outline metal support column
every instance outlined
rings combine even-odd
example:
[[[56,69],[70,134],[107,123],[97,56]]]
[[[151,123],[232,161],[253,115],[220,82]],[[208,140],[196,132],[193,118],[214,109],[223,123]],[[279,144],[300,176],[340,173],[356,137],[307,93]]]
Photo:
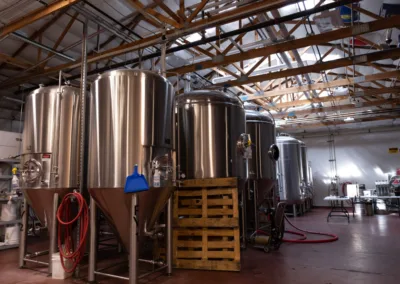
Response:
[[[24,211],[21,224],[22,226],[20,234],[20,238],[19,255],[19,267],[22,268],[26,265],[24,259],[26,254],[27,244],[28,223],[29,207],[29,206],[25,197],[23,201],[24,203]]]
[[[138,224],[137,211],[138,197],[135,192],[131,197],[131,209],[130,234],[129,269],[129,284],[138,284]]]
[[[167,275],[170,276],[172,275],[172,227],[172,213],[173,215],[172,197],[170,197],[168,201],[167,208],[167,253],[166,257],[167,267]]]
[[[53,203],[51,219],[52,220],[51,224],[50,233],[50,239],[49,256],[48,273],[52,275],[52,258],[53,254],[57,252],[57,220],[56,216],[58,207],[58,201],[59,195],[58,193],[54,193],[53,198]]]
[[[97,251],[97,228],[96,211],[97,209],[96,204],[93,198],[91,196],[90,201],[90,244],[89,257],[88,278],[88,282],[91,283],[95,282],[96,257]]]

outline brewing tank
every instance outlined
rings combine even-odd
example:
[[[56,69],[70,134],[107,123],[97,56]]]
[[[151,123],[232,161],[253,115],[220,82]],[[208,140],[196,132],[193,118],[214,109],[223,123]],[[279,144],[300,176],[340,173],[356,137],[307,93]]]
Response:
[[[250,136],[254,147],[252,147],[252,156],[249,160],[249,177],[252,179],[257,179],[276,180],[276,162],[279,157],[279,149],[277,151],[275,126],[274,121],[264,112],[246,108],[246,131]]]
[[[79,161],[79,147],[78,138],[80,134],[79,89],[69,86],[50,86],[39,88],[30,93],[26,99],[24,125],[22,140],[22,153],[21,157],[22,171],[22,188],[28,201],[43,225],[47,222],[50,228],[53,202],[53,194],[57,192],[61,197],[66,193],[78,187]]]
[[[195,179],[200,178],[245,177],[245,163],[243,157],[238,151],[237,144],[246,129],[245,118],[245,113],[242,102],[236,97],[219,91],[205,91],[194,91],[181,95],[176,98],[177,117],[177,142],[179,173],[181,178]]]
[[[127,176],[132,174],[135,164],[139,165],[139,173],[143,174],[149,183],[150,190],[139,193],[139,225],[140,237],[144,236],[146,228],[151,229],[155,223],[159,213],[164,207],[173,190],[172,183],[171,157],[172,143],[172,127],[173,87],[169,81],[160,75],[149,71],[133,70],[115,70],[99,75],[91,85],[90,116],[88,182],[89,192],[117,232],[125,247],[129,249],[129,229],[131,200],[124,192],[124,187]],[[161,183],[160,187],[153,187],[156,173],[160,174]]]
[[[301,152],[301,142],[294,138],[287,136],[277,136],[277,143],[280,153],[280,157],[278,161],[278,174],[279,190],[280,200],[290,202],[295,202],[299,201],[303,199],[302,188],[302,175]]]

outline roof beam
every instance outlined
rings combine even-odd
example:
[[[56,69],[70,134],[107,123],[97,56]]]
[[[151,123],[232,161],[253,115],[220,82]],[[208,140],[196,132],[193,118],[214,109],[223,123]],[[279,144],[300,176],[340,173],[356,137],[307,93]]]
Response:
[[[216,61],[212,60],[204,61],[170,70],[170,72],[175,72],[181,74],[197,71],[214,67],[221,65],[226,65],[231,63],[255,58],[277,53],[288,51],[313,45],[317,45],[344,38],[363,34],[394,27],[400,27],[400,16],[394,16],[387,19],[375,21],[351,27],[344,28],[324,33],[293,40],[283,42],[265,47],[252,50],[224,57],[223,60]]]
[[[349,66],[350,65],[375,61],[391,58],[395,58],[397,59],[400,55],[400,48],[396,48],[394,49],[386,50],[348,57],[307,66],[300,67],[289,69],[282,71],[265,74],[256,76],[248,77],[242,77],[237,80],[232,80],[225,82],[214,84],[217,86],[228,87],[265,81],[279,78],[286,77],[313,72],[315,72]]]
[[[387,78],[395,78],[400,77],[400,69],[395,71],[383,72],[382,73],[367,75],[366,76],[352,77],[346,79],[342,79],[321,83],[317,83],[313,84],[294,87],[281,89],[270,91],[264,92],[264,95],[259,95],[243,96],[240,98],[244,101],[278,96],[286,94],[297,93],[314,90],[319,90],[348,85],[351,85],[355,83],[368,82],[382,79]],[[274,73],[279,73],[278,71]],[[352,62],[349,63],[352,64]]]
[[[179,30],[173,29],[166,31],[167,40],[172,41],[177,39],[185,35],[203,30],[212,27],[225,24],[263,12],[279,8],[289,4],[296,3],[301,0],[274,0],[273,2],[267,1],[262,1],[227,11],[216,15],[211,18],[202,19],[198,20]],[[118,47],[112,48],[91,56],[88,56],[88,63],[92,63],[111,58],[123,54],[155,45],[163,41],[163,35],[159,33],[143,39],[128,43]],[[25,83],[34,78],[46,76],[54,74],[61,70],[79,67],[83,61],[79,60],[78,61],[59,65],[48,69],[42,72],[38,72],[17,78],[16,79],[0,85],[1,88],[15,86],[21,83]]]
[[[50,4],[45,7],[37,9],[31,12],[15,21],[11,22],[0,29],[0,39],[12,32],[19,30],[27,25],[32,23],[49,15],[61,9],[62,9],[77,3],[81,0],[60,0]]]
[[[56,15],[43,25],[29,37],[30,40],[34,40],[38,37],[40,36],[51,26],[58,20],[62,17],[61,16],[65,14],[65,11],[61,10],[63,11],[59,11]],[[18,56],[29,44],[24,42],[11,56],[14,57]],[[4,64],[2,64],[1,63],[0,68],[4,68]]]
[[[306,99],[291,101],[282,103],[267,105],[265,106],[269,108],[274,107],[280,109],[300,106],[307,105],[311,103],[337,102],[345,100],[349,100],[349,98],[358,97],[375,96],[373,95],[388,93],[398,93],[400,89],[396,88],[386,88],[384,89],[369,90],[365,91],[357,92],[352,96],[348,95],[334,96],[329,96],[310,99]]]
[[[180,23],[182,20],[179,16],[172,11],[164,2],[163,0],[154,0],[154,2],[158,4],[160,8],[164,10],[168,15],[178,23]]]
[[[295,123],[287,125],[283,125],[279,127],[282,129],[299,128],[303,129],[304,128],[311,128],[318,127],[333,126],[337,125],[354,123],[367,122],[385,120],[390,120],[399,119],[400,115],[393,116],[391,115],[386,115],[382,116],[377,116],[362,118],[355,119],[354,121],[348,121],[338,120],[330,121],[326,121],[319,123]]]
[[[385,104],[398,104],[400,103],[400,99],[381,99],[383,100],[378,100],[367,102],[363,102],[362,106],[357,108],[354,104],[338,105],[339,106],[321,107],[314,108],[307,110],[303,110],[297,111],[295,110],[291,112],[279,113],[273,117],[280,118],[280,119],[285,118],[290,114],[294,113],[296,116],[303,115],[319,113],[331,112],[347,110],[359,109],[360,108],[378,106]]]
[[[0,53],[0,61],[3,61],[11,65],[19,67],[23,69],[24,69],[28,68],[32,66],[32,64],[23,60],[12,57],[6,54]]]
[[[163,15],[151,8],[146,8],[144,4],[137,0],[128,0],[128,3],[136,9],[140,11],[146,19],[153,20],[154,18],[158,20],[159,22],[168,24],[178,29],[182,26],[179,23],[174,20]]]
[[[189,17],[188,17],[186,21],[189,23],[194,19],[197,15],[204,7],[208,2],[210,0],[202,0],[196,7],[195,11],[191,13]]]

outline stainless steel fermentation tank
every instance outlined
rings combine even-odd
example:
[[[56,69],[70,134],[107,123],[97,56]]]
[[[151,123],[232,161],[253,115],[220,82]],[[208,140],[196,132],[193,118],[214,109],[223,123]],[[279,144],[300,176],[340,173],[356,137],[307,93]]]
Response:
[[[268,204],[273,203],[274,195],[273,188],[276,183],[276,162],[279,157],[279,150],[276,144],[276,134],[274,121],[267,113],[258,111],[251,106],[246,106],[246,131],[250,136],[252,140],[252,157],[248,160],[249,168],[249,178],[247,182],[246,210],[247,228],[254,232],[259,226],[259,208]]]
[[[176,97],[177,125],[177,153],[178,173],[180,179],[192,179],[213,178],[238,177],[238,191],[240,200],[244,198],[244,184],[247,177],[247,161],[244,157],[249,145],[249,138],[246,133],[245,112],[242,102],[238,98],[219,91],[193,91]],[[243,206],[240,211],[242,235],[245,236],[245,209]],[[245,247],[245,238],[243,236],[242,240],[242,246]]]
[[[58,199],[63,197],[67,193],[78,187],[79,163],[79,146],[77,138],[80,134],[80,112],[79,89],[68,86],[51,86],[49,87],[40,87],[28,95],[25,105],[24,129],[22,139],[22,153],[21,157],[22,173],[22,187],[25,197],[44,227],[46,224],[50,232],[50,238],[52,242],[50,246],[50,258],[55,249],[55,215]],[[20,266],[24,266],[26,250],[25,242],[26,233],[24,229],[21,239],[20,256]],[[26,212],[24,221],[26,221]],[[51,273],[51,264],[49,268]]]
[[[280,158],[278,161],[278,176],[279,190],[280,200],[285,201],[289,204],[298,202],[304,200],[303,189],[303,182],[301,146],[302,142],[292,137],[286,136],[277,136],[277,143],[280,153]]]
[[[156,233],[156,222],[172,193],[172,161],[171,156],[173,139],[172,132],[173,87],[167,79],[153,72],[136,70],[116,70],[99,75],[91,86],[90,115],[88,182],[88,188],[91,196],[114,228],[124,246],[131,255],[136,253],[137,246],[135,229],[130,225],[138,202],[138,231],[139,241],[143,240],[145,236]],[[149,183],[150,190],[138,193],[138,200],[131,194],[124,194],[124,187],[127,176],[132,174],[135,164],[139,165],[139,173],[143,174]],[[161,187],[153,187],[153,179],[157,171],[161,177]]]
[[[247,176],[245,161],[238,148],[238,142],[241,143],[241,139],[246,131],[245,116],[243,105],[238,98],[218,91],[193,91],[176,97],[177,115],[177,151],[178,173],[181,178],[193,179],[206,178],[238,177],[243,179]]]

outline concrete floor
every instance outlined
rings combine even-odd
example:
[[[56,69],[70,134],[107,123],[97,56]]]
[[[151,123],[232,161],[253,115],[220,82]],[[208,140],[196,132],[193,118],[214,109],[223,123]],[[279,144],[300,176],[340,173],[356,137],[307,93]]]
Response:
[[[293,223],[300,227],[316,231],[335,233],[339,236],[339,241],[333,243],[317,244],[283,244],[279,251],[268,254],[252,249],[245,250],[242,256],[242,269],[241,273],[185,270],[174,270],[173,277],[167,277],[163,275],[154,275],[147,279],[140,283],[184,284],[215,284],[228,283],[232,284],[245,283],[266,283],[295,284],[305,283],[322,284],[361,283],[366,284],[379,283],[392,284],[400,282],[400,219],[398,215],[394,215],[366,217],[358,215],[348,224],[344,218],[336,218],[327,223],[326,216],[328,211],[324,209],[315,209],[303,217],[296,218]],[[85,267],[82,268],[83,279],[79,280],[58,281],[48,278],[45,273],[27,269],[17,269],[18,250],[0,251],[0,284],[45,283],[85,283]],[[98,282],[103,283],[128,283],[125,281],[99,277]]]

